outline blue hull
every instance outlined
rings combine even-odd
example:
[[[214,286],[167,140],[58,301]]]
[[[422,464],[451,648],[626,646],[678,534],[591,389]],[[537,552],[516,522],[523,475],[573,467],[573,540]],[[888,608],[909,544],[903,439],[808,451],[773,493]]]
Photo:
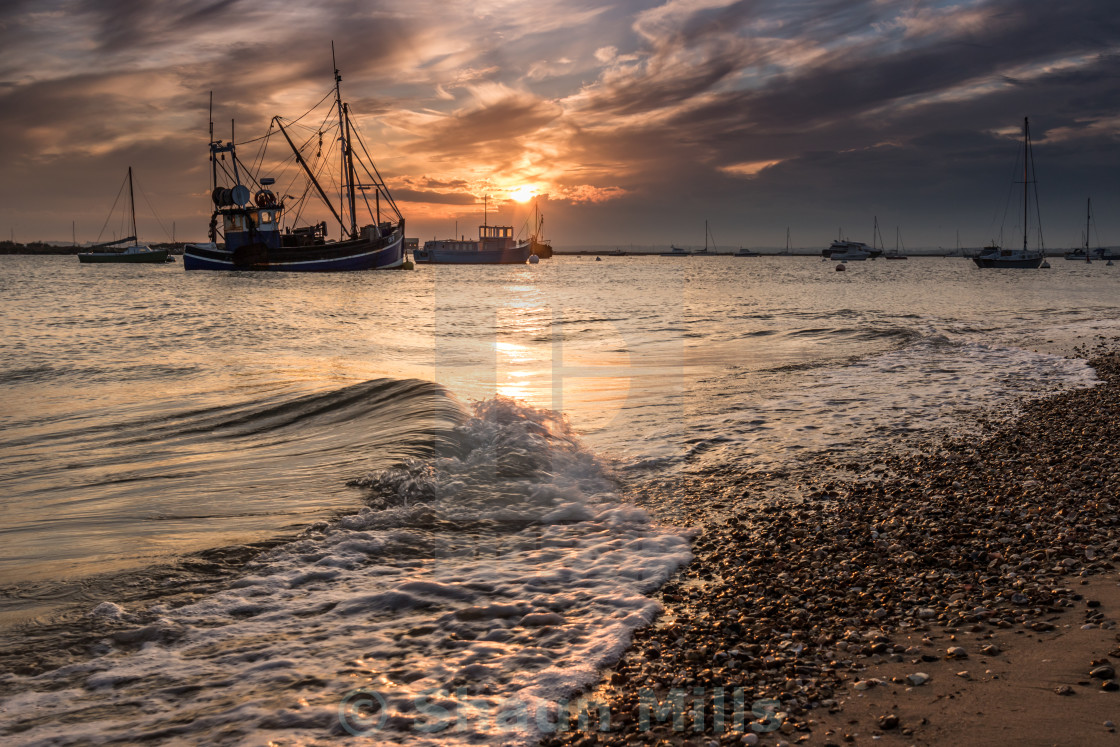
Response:
[[[404,262],[403,245],[403,236],[399,235],[383,246],[375,246],[369,242],[348,242],[303,248],[297,251],[286,251],[283,257],[257,259],[251,262],[237,261],[233,252],[210,245],[189,245],[183,255],[184,270],[255,271],[301,272],[344,272],[400,268]],[[351,243],[357,244],[352,247],[346,245]]]

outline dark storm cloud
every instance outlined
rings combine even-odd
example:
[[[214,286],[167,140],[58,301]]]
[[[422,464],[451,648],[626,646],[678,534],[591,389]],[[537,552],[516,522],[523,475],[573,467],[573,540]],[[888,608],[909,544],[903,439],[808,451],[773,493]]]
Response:
[[[472,205],[478,203],[478,199],[473,195],[464,193],[450,193],[404,188],[395,188],[392,193],[399,202],[418,202],[435,204],[458,205]]]
[[[1094,129],[1093,119],[1118,117],[1116,48],[1120,43],[1120,17],[1109,2],[1084,0],[1058,5],[1004,0],[964,4],[942,15],[938,5],[913,6],[915,14],[899,15],[899,4],[838,2],[808,5],[741,3],[719,10],[694,12],[683,19],[643,17],[634,25],[644,36],[645,48],[608,70],[577,101],[578,110],[602,124],[598,131],[580,130],[574,141],[589,161],[610,156],[634,169],[618,181],[640,199],[652,198],[669,187],[714,211],[720,203],[772,204],[777,194],[790,201],[808,197],[825,208],[812,210],[823,215],[876,205],[912,210],[962,207],[957,195],[979,199],[1006,170],[1005,159],[1015,144],[989,131],[1016,131],[1024,114],[1036,114],[1036,147],[1047,131],[1067,127],[1066,137],[1082,141],[1068,149],[1111,153],[1116,131]],[[758,164],[751,179],[731,179],[719,169],[739,163]],[[601,132],[613,118],[621,122],[611,133]],[[1066,182],[1059,172],[1054,192]]]

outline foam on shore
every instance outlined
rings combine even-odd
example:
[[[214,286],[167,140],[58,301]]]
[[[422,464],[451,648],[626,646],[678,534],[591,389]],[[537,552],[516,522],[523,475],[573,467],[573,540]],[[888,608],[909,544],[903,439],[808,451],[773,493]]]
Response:
[[[502,400],[483,402],[441,456],[363,478],[372,507],[311,528],[299,540],[262,555],[232,588],[184,607],[150,611],[144,618],[109,601],[90,610],[106,632],[100,656],[33,677],[1,677],[0,732],[18,733],[25,743],[71,744],[109,739],[134,742],[176,738],[209,743],[280,740],[290,744],[326,744],[350,733],[371,737],[381,744],[528,744],[536,740],[556,703],[597,678],[599,667],[619,657],[635,628],[650,622],[660,606],[646,595],[691,558],[688,532],[655,527],[644,512],[623,503],[595,458],[578,443],[558,415]]]

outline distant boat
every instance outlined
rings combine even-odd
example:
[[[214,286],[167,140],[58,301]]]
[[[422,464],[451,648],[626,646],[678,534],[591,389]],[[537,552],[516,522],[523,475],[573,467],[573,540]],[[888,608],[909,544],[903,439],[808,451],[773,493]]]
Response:
[[[1083,246],[1064,254],[1065,260],[1077,260],[1089,262],[1093,259],[1104,260],[1110,260],[1114,258],[1105,248],[1099,247],[1091,251],[1089,249],[1091,229],[1093,224],[1091,204],[1091,198],[1088,197],[1086,219],[1086,226]]]
[[[1023,134],[1024,161],[1023,174],[1023,245],[1021,249],[1007,249],[993,243],[972,258],[979,268],[1013,268],[1036,269],[1044,265],[1045,253],[1042,248],[1041,229],[1038,227],[1039,241],[1039,248],[1035,250],[1028,249],[1030,202],[1030,184],[1038,184],[1035,178],[1033,156],[1029,128],[1029,118],[1024,117]],[[1035,193],[1035,209],[1037,215],[1037,187]]]
[[[709,236],[711,236],[708,221],[705,219],[705,244],[703,250],[697,250],[691,254],[695,256],[710,256],[715,254],[715,252],[710,250],[708,242]],[[714,237],[712,237],[712,247],[714,248],[716,244],[715,243]]]
[[[691,256],[691,253],[685,249],[671,245],[670,248],[670,252],[661,253],[657,256],[668,257],[686,257]]]
[[[282,228],[286,196],[268,189],[276,179],[256,175],[238,159],[234,141],[215,141],[211,122],[210,157],[213,189],[211,195],[214,206],[210,226],[210,243],[186,245],[182,259],[186,270],[233,270],[323,272],[376,270],[404,267],[404,220],[376,167],[370,161],[351,119],[349,104],[342,102],[340,89],[341,75],[335,66],[335,105],[338,114],[337,131],[327,142],[339,144],[343,151],[338,159],[340,173],[332,176],[341,186],[341,199],[336,202],[330,198],[317,177],[323,170],[313,171],[278,116],[272,119],[292,152],[308,183],[305,194],[315,191],[339,226],[340,239],[330,240],[326,221],[305,226]],[[359,228],[357,215],[359,195],[372,222]],[[370,205],[366,192],[374,190],[375,206]],[[356,150],[366,154],[366,162],[355,157]],[[219,165],[228,152],[232,163]],[[242,181],[242,177],[255,188],[255,195]],[[301,208],[290,211],[298,219]],[[323,163],[334,162],[323,153]],[[227,176],[220,185],[218,172]],[[319,133],[320,150],[325,138]],[[359,174],[364,174],[363,183],[359,183]]]
[[[903,253],[904,249],[903,245],[900,250],[901,243],[900,232],[899,228],[896,225],[896,248],[891,252],[887,252],[884,256],[885,259],[890,260],[905,260],[909,257]]]
[[[860,242],[834,242],[833,250],[827,255],[829,259],[836,261],[863,261],[871,257],[871,252],[867,250],[867,245]],[[837,243],[848,244],[844,247],[835,247]]]
[[[836,260],[854,260],[859,261],[877,257],[883,254],[883,249],[875,245],[875,238],[878,234],[877,216],[874,218],[873,245],[869,247],[866,243],[839,238],[833,241],[829,247],[821,252],[824,257]]]
[[[531,254],[543,259],[552,257],[554,253],[551,243],[543,238],[543,226],[544,220],[543,216],[539,213],[537,201],[534,199],[534,229],[530,237],[530,250]]]
[[[752,257],[761,256],[756,252],[752,251],[741,246],[738,251],[731,256],[744,257]],[[788,252],[788,227],[787,229],[787,254]]]
[[[127,177],[129,192],[129,211],[131,222],[132,235],[119,240],[98,244],[92,247],[93,251],[78,253],[79,263],[165,263],[173,260],[166,249],[155,250],[145,245],[137,243],[137,235],[132,170],[130,165]]]
[[[479,240],[455,239],[434,240],[425,242],[423,248],[414,252],[414,261],[419,264],[524,264],[532,254],[530,240],[517,241],[514,237],[514,230],[512,226],[489,226],[485,207],[487,198],[484,198],[484,224],[479,227]]]
[[[425,242],[423,248],[414,252],[414,261],[419,264],[524,264],[532,256],[530,241],[515,241],[512,226],[495,226],[481,225],[479,229],[479,240],[455,239],[434,240]]]

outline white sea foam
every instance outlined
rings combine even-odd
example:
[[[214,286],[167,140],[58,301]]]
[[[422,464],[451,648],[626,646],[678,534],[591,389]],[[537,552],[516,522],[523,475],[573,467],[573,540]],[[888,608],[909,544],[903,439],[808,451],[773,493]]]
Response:
[[[675,422],[651,441],[655,443],[684,443],[675,454],[632,454],[632,468],[660,468],[673,461],[683,464],[736,461],[753,470],[794,469],[800,460],[816,455],[863,457],[895,448],[902,438],[946,432],[977,432],[975,413],[985,410],[999,419],[1014,415],[1017,403],[1065,389],[1092,386],[1099,383],[1092,368],[1084,360],[998,344],[934,335],[899,349],[858,359],[843,365],[815,368],[799,373],[798,386],[781,392],[767,392],[765,397],[723,398],[719,413],[701,414]]]
[[[314,528],[301,538],[258,559],[248,573],[222,592],[180,609],[155,610],[160,618],[144,626],[111,633],[112,652],[35,677],[8,676],[5,684],[19,693],[0,700],[0,731],[20,724],[20,742],[75,744],[112,738],[127,742],[165,739],[212,743],[328,744],[355,733],[381,744],[530,744],[549,728],[557,703],[596,679],[598,667],[620,655],[635,628],[651,621],[659,605],[645,595],[691,558],[687,533],[655,527],[644,512],[623,503],[591,454],[581,448],[557,416],[500,399],[479,405],[476,417],[460,429],[458,452],[365,479],[380,506]],[[112,620],[119,607],[103,603],[94,610]]]

